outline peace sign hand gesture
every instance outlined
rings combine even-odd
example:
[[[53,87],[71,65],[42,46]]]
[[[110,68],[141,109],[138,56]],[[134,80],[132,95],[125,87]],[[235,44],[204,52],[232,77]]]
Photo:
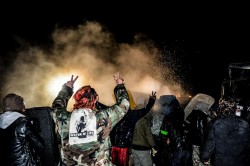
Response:
[[[121,77],[119,72],[118,72],[113,75],[114,79],[115,80],[117,84],[123,84],[123,80],[124,81]]]
[[[73,79],[74,76],[72,74],[71,79],[70,81],[67,81],[66,85],[73,89],[73,86],[75,82],[78,78],[78,76],[75,76],[77,77]]]
[[[156,100],[156,92],[152,91],[152,95],[149,95],[149,97],[155,100]]]

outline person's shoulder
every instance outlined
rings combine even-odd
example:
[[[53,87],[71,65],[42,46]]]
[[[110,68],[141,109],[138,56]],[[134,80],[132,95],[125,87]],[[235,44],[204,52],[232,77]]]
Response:
[[[27,118],[25,117],[22,117],[18,118],[15,122],[16,124],[16,128],[18,132],[22,132],[26,130],[27,127],[29,122]]]
[[[20,117],[15,121],[19,124],[27,124],[29,121],[27,117]]]
[[[249,122],[246,122],[248,121],[242,118],[243,117],[236,116],[237,118],[240,122],[241,123],[245,126],[249,128],[250,126],[249,127]]]
[[[211,124],[214,125],[219,125],[223,123],[224,123],[226,117],[218,117],[218,118],[211,120]]]
[[[30,123],[29,119],[26,118],[28,117],[21,117],[16,120],[19,125],[21,126],[25,126],[29,124]]]

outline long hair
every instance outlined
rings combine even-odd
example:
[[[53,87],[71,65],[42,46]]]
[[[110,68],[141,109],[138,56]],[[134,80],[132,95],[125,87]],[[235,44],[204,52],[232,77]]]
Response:
[[[88,86],[84,86],[77,90],[73,97],[75,99],[75,103],[73,107],[74,109],[85,108],[89,108],[93,110],[97,109],[96,108],[95,102],[96,102],[98,95],[93,87],[92,89],[90,85],[86,85]]]

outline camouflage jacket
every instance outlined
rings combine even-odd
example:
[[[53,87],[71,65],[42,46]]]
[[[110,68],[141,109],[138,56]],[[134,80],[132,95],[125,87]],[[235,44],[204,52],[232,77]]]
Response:
[[[127,112],[130,106],[127,92],[125,86],[122,84],[120,84],[115,87],[114,91],[116,99],[116,103],[112,106],[100,109],[96,112],[97,136],[98,140],[87,143],[68,145],[69,133],[69,125],[71,113],[66,110],[68,102],[73,93],[73,91],[69,86],[63,85],[62,89],[57,96],[53,102],[52,106],[53,114],[53,118],[56,124],[58,136],[61,141],[60,147],[61,151],[62,165],[68,165],[66,166],[77,165],[96,165],[100,166],[107,165],[112,165],[110,157],[110,139],[109,134],[112,129],[123,117]]]

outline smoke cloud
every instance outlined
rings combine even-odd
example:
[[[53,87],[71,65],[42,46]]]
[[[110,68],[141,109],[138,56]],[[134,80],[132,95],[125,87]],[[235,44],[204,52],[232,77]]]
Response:
[[[169,67],[166,63],[162,63],[162,56],[167,56],[160,53],[161,52],[155,45],[155,43],[146,36],[142,34],[135,35],[133,43],[117,43],[112,33],[107,30],[98,22],[86,22],[75,28],[63,28],[55,29],[51,36],[53,40],[51,48],[47,49],[37,46],[29,46],[17,52],[12,64],[8,69],[8,73],[5,73],[1,89],[1,93],[2,97],[9,93],[15,93],[24,97],[26,103],[26,107],[50,106],[64,83],[71,79],[71,75],[79,76],[75,86],[74,91],[84,85],[90,85],[95,88],[100,97],[100,101],[106,105],[110,105],[114,103],[113,94],[113,90],[115,86],[115,82],[112,75],[119,71],[125,81],[126,88],[131,91],[136,102],[140,102],[141,98],[148,98],[152,91],[156,91],[158,97],[165,94],[184,95],[188,94],[183,89],[179,76],[172,70],[173,66]],[[72,109],[73,102],[71,98],[68,109]],[[53,81],[62,81],[55,83],[52,87]]]

